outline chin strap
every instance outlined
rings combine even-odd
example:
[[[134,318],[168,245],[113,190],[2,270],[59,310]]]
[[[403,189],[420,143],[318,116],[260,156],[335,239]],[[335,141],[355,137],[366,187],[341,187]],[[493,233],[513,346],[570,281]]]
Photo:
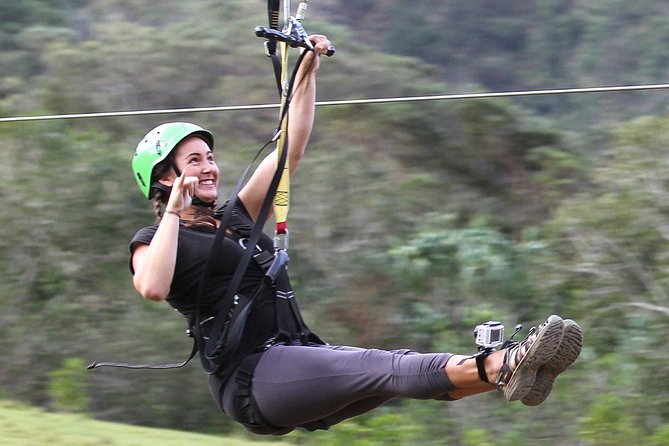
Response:
[[[192,202],[192,206],[207,209],[209,209],[213,211],[216,207],[217,203],[216,201],[209,202],[205,202],[199,198],[197,197],[193,197]]]
[[[171,186],[167,186],[157,181],[151,185],[151,189],[157,189],[161,191],[167,195],[168,196],[170,195],[172,188]]]

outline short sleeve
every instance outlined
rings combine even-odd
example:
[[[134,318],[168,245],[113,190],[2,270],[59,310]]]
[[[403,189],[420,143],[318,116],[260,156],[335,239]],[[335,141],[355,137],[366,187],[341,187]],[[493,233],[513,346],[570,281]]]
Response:
[[[130,257],[129,262],[129,266],[130,270],[134,275],[134,270],[132,264],[132,256],[138,244],[149,245],[151,242],[157,230],[157,225],[152,226],[139,229],[132,238],[129,244]]]

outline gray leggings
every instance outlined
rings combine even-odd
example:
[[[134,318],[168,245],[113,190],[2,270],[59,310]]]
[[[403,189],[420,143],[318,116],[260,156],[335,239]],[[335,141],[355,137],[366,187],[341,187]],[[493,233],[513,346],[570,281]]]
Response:
[[[452,354],[422,354],[407,350],[388,351],[341,346],[295,346],[275,345],[265,352],[256,367],[252,384],[252,393],[265,420],[271,425],[282,427],[272,434],[285,434],[297,427],[304,427],[310,430],[329,427],[342,421],[369,411],[396,397],[423,399],[450,400],[447,393],[456,389],[450,382],[444,370],[446,363]],[[233,414],[233,397],[237,386],[234,376],[224,384],[214,376],[210,376],[209,386],[214,398],[226,414]]]

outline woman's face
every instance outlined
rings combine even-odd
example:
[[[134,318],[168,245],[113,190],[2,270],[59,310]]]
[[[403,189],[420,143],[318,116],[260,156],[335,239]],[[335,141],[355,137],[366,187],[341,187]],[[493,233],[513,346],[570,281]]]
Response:
[[[192,177],[196,177],[198,180],[194,195],[206,203],[214,202],[217,199],[219,178],[219,169],[215,161],[211,150],[205,141],[196,136],[190,136],[181,142],[177,147],[174,153],[174,162],[178,169],[187,176]]]

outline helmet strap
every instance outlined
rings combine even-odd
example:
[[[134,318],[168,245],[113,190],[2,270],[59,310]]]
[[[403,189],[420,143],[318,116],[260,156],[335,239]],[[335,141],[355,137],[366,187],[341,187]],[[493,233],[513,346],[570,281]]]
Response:
[[[163,192],[168,196],[170,195],[172,188],[173,187],[169,186],[163,184],[158,181],[156,181],[151,185],[151,189],[157,189]]]
[[[192,199],[192,206],[209,209],[214,209],[216,205],[216,201],[209,202],[205,202],[199,198],[195,196]]]

